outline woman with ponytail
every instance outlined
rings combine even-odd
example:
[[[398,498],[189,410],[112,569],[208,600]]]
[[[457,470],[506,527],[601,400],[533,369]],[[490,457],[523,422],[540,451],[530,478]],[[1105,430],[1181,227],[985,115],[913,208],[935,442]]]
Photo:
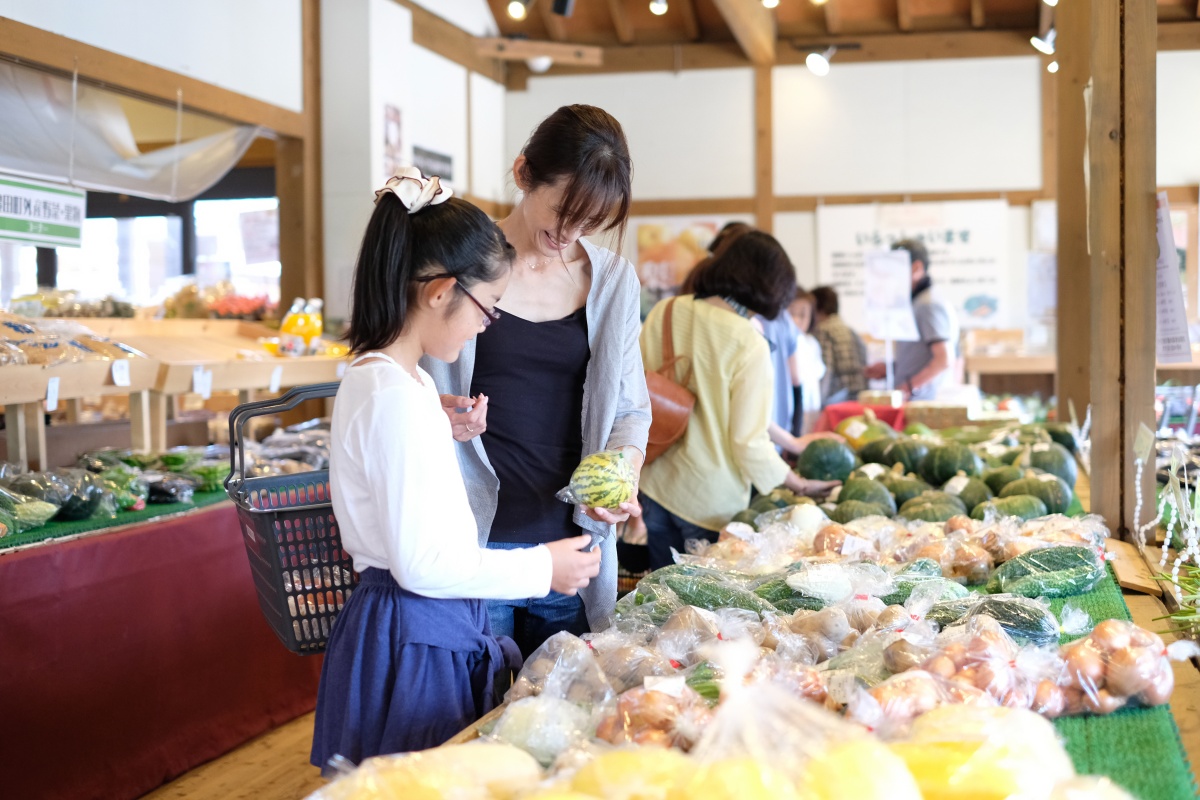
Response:
[[[492,636],[483,599],[540,597],[551,591],[572,596],[599,571],[599,554],[584,552],[590,537],[581,535],[518,551],[489,550],[478,545],[478,530],[454,452],[450,428],[431,377],[417,363],[424,355],[453,363],[467,344],[499,317],[496,307],[509,280],[514,251],[495,224],[478,208],[456,197],[435,177],[427,180],[410,167],[379,190],[355,270],[349,340],[354,359],[337,392],[332,419],[330,490],[343,544],[362,580],[336,620],[328,643],[317,700],[312,763],[324,769],[335,754],[356,763],[373,755],[423,749],[441,744],[492,708],[495,676],[521,664],[513,641]]]

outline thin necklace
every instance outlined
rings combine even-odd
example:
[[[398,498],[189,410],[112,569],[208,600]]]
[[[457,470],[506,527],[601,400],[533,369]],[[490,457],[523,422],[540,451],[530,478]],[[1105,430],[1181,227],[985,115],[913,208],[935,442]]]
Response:
[[[538,259],[523,258],[527,267],[531,270],[536,271],[547,264],[552,260],[548,258]]]

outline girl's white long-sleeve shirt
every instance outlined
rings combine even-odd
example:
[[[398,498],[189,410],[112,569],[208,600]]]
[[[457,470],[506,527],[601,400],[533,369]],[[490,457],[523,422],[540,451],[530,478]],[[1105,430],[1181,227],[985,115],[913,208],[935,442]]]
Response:
[[[332,502],[344,546],[358,572],[370,567],[389,570],[401,587],[423,596],[441,598],[515,599],[545,596],[551,587],[552,561],[548,548],[541,546],[518,550],[490,550],[479,546],[477,524],[469,504],[455,452],[451,429],[431,377],[418,368],[420,383],[398,365],[382,361],[370,361],[348,369],[337,394],[332,417],[330,475]]]

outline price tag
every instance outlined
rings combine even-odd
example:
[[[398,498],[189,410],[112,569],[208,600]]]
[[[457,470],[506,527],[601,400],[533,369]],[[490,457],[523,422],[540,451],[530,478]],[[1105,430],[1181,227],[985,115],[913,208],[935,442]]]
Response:
[[[861,421],[856,420],[846,426],[844,433],[847,438],[854,439],[859,437],[868,430],[868,426]]]
[[[344,376],[347,368],[347,363],[343,361],[338,363],[336,373],[337,378],[341,380]]]
[[[193,372],[193,391],[206,400],[211,398],[213,379],[213,372],[201,366],[196,366]]]
[[[282,364],[278,366],[275,366],[271,374],[269,386],[269,390],[271,393],[275,393],[279,392],[283,375],[283,369]]]
[[[45,411],[50,412],[55,411],[58,406],[58,402],[60,378],[56,376],[48,378],[45,399]]]
[[[112,362],[112,376],[114,385],[121,387],[129,387],[131,384],[130,369],[130,364],[128,360],[124,359],[118,359]]]
[[[1134,452],[1136,457],[1141,459],[1145,462],[1149,459],[1155,440],[1154,434],[1145,423],[1141,423],[1135,438],[1134,447]]]
[[[680,675],[672,676],[645,676],[643,685],[646,690],[659,692],[679,699],[687,689],[685,676]]]

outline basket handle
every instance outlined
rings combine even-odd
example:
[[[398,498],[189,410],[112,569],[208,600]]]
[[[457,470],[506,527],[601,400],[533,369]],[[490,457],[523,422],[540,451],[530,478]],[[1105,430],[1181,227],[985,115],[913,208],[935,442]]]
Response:
[[[232,498],[239,494],[244,480],[245,458],[244,452],[245,426],[252,418],[290,410],[308,400],[328,398],[336,395],[341,382],[331,382],[304,386],[294,387],[278,398],[242,404],[236,407],[229,415],[230,457],[230,472],[223,484],[227,493]]]

